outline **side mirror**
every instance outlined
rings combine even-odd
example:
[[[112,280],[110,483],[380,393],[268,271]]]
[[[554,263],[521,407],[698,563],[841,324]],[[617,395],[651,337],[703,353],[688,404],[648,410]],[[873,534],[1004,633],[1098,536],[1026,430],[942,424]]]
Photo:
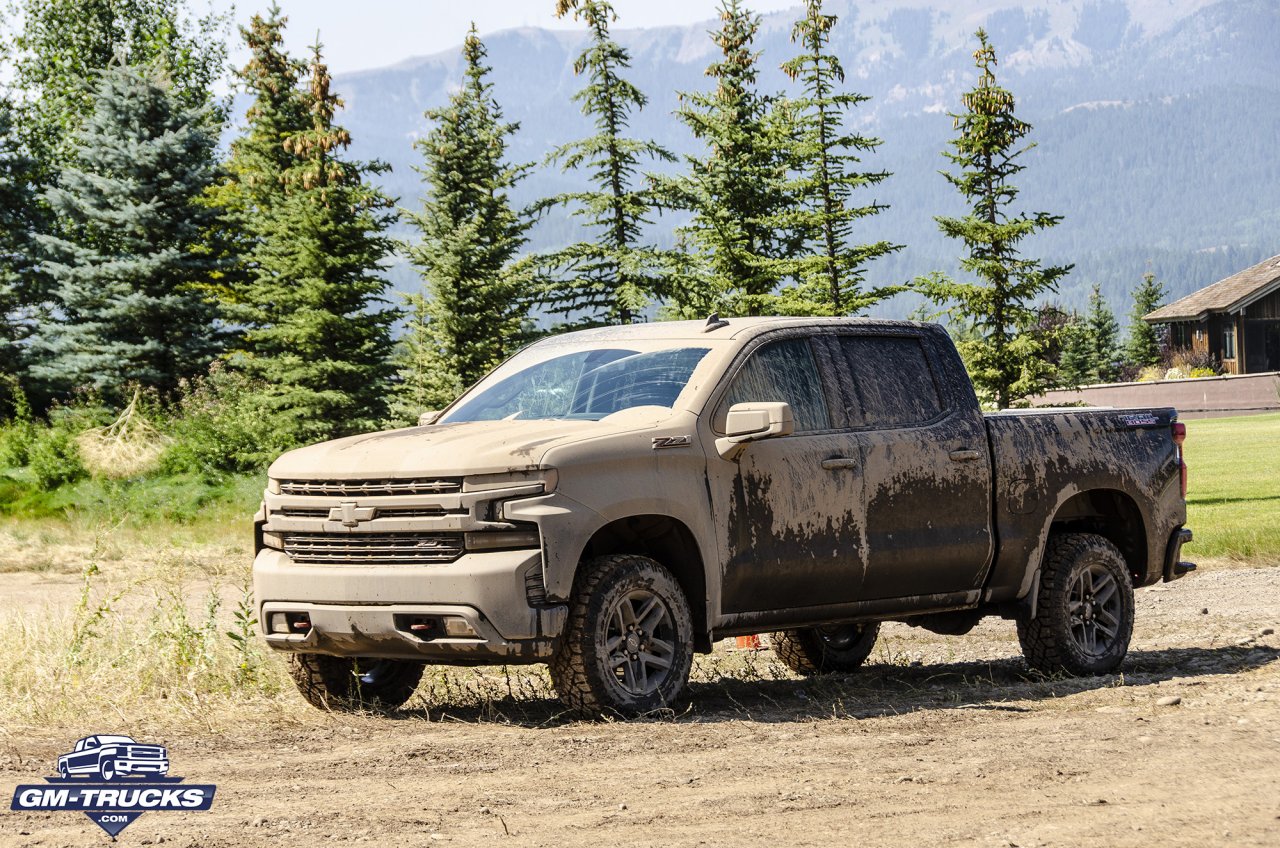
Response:
[[[441,416],[441,411],[433,410],[423,412],[419,415],[417,423],[418,426],[427,426],[433,424]]]
[[[737,403],[730,408],[726,418],[726,435],[716,440],[717,451],[724,459],[735,459],[750,441],[789,435],[794,432],[794,418],[789,404],[782,402]]]

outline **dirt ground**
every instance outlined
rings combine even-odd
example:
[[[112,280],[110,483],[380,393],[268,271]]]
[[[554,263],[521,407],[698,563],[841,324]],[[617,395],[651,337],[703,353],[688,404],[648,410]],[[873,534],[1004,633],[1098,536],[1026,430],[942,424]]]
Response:
[[[1094,679],[1043,679],[1024,670],[1010,622],[988,621],[967,637],[940,637],[899,624],[887,626],[871,663],[860,674],[806,681],[787,675],[768,657],[723,649],[698,667],[689,707],[678,715],[621,723],[568,722],[550,698],[511,699],[491,706],[402,711],[391,716],[343,716],[300,711],[292,718],[228,720],[213,730],[186,732],[158,726],[0,729],[0,787],[39,782],[76,737],[93,732],[126,732],[169,746],[174,774],[219,787],[211,812],[145,814],[119,836],[123,845],[221,846],[303,844],[582,846],[751,846],[830,845],[1131,846],[1280,845],[1280,600],[1280,568],[1210,567],[1179,582],[1140,591],[1134,644],[1122,674]],[[79,813],[26,814],[6,811],[0,819],[0,845],[79,846],[107,843],[106,835]],[[31,577],[7,574],[11,600],[35,594]]]

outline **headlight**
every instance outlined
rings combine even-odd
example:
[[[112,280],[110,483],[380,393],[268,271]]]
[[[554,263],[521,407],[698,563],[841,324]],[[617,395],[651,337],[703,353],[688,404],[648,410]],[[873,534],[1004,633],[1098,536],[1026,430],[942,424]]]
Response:
[[[269,477],[267,483],[266,489],[269,494],[278,495],[281,493],[281,486],[279,480]]]
[[[463,479],[463,492],[481,492],[522,487],[539,484],[543,493],[554,492],[558,482],[558,472],[554,469],[549,468],[484,475],[470,475]]]

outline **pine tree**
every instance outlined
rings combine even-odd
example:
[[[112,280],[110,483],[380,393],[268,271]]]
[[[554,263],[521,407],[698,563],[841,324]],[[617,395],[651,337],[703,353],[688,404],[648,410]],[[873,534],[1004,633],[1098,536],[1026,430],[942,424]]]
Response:
[[[1133,291],[1134,302],[1125,350],[1125,357],[1129,363],[1139,367],[1147,367],[1159,364],[1162,359],[1162,349],[1161,340],[1156,328],[1144,321],[1143,317],[1159,308],[1164,302],[1168,293],[1164,286],[1156,280],[1153,273],[1149,272],[1143,275],[1143,280]]]
[[[22,27],[14,36],[14,85],[25,95],[22,121],[27,141],[40,164],[46,181],[73,164],[77,133],[94,110],[94,75],[116,61],[163,69],[172,96],[181,107],[203,111],[211,127],[221,123],[221,114],[210,93],[222,75],[227,55],[223,35],[228,17],[211,13],[193,20],[187,13],[185,0],[17,0],[15,10]]]
[[[454,385],[469,386],[502,361],[520,341],[529,310],[525,279],[512,265],[524,243],[531,221],[513,209],[508,195],[532,166],[507,164],[507,145],[519,125],[503,122],[484,63],[486,51],[473,25],[464,42],[465,77],[461,89],[452,95],[447,106],[426,112],[434,126],[426,137],[415,144],[426,162],[420,170],[428,187],[423,211],[407,215],[421,235],[420,243],[407,245],[408,257],[423,277],[430,298],[411,296],[406,304],[415,312],[413,331],[402,341],[401,378],[408,391],[424,403],[417,411],[449,402]],[[442,394],[429,398],[428,385],[438,386]],[[431,374],[415,373],[428,368]]]
[[[238,364],[273,388],[273,403],[287,432],[296,440],[308,441],[375,429],[385,415],[392,312],[379,308],[387,285],[378,268],[392,246],[383,233],[392,220],[391,201],[364,179],[385,169],[384,164],[347,161],[338,154],[350,144],[350,135],[333,121],[342,101],[332,93],[329,73],[317,44],[309,68],[309,83],[302,100],[311,126],[284,138],[283,149],[292,159],[281,175],[284,192],[256,211],[262,225],[250,255],[254,273],[241,290],[235,312],[245,326]]]
[[[1087,321],[1077,313],[1073,313],[1069,322],[1063,329],[1063,342],[1057,384],[1063,387],[1077,388],[1094,381],[1095,364],[1093,358],[1094,353],[1090,339]]]
[[[1089,310],[1086,317],[1087,333],[1090,347],[1091,373],[1094,382],[1103,383],[1115,381],[1119,376],[1121,358],[1118,341],[1119,328],[1113,312],[1101,292],[1100,284],[1094,283],[1089,300]]]
[[[217,261],[200,248],[201,235],[215,214],[198,201],[213,179],[215,142],[206,113],[182,105],[154,70],[118,65],[98,75],[94,112],[76,139],[77,166],[62,169],[58,187],[47,191],[45,200],[64,223],[65,236],[40,235],[54,289],[56,311],[41,320],[31,346],[38,359],[32,374],[62,394],[80,386],[90,386],[117,400],[128,382],[170,392],[181,378],[201,373],[218,350],[214,308],[197,288],[217,270]]]
[[[26,360],[23,342],[31,332],[34,305],[39,302],[42,292],[34,254],[33,234],[39,223],[34,183],[36,163],[22,148],[13,123],[12,109],[7,101],[0,100],[0,321],[0,399],[0,413],[12,413],[12,391],[26,383]]]
[[[596,135],[560,147],[549,157],[566,171],[584,170],[594,186],[590,190],[562,193],[541,205],[572,207],[574,216],[581,220],[595,240],[576,243],[541,256],[539,264],[552,275],[542,297],[550,313],[568,316],[577,327],[630,323],[640,318],[643,309],[664,294],[670,256],[644,241],[644,231],[657,204],[653,187],[643,184],[638,171],[642,160],[675,161],[671,153],[653,141],[626,137],[631,116],[648,103],[643,93],[620,75],[630,67],[630,53],[610,38],[609,25],[617,16],[608,0],[557,0],[557,16],[572,14],[588,26],[590,44],[575,62],[575,73],[587,76],[587,85],[573,96],[594,124]]]
[[[837,56],[830,50],[830,37],[837,18],[823,13],[823,0],[805,0],[804,16],[795,24],[791,38],[804,52],[782,65],[783,71],[801,86],[803,94],[787,103],[794,123],[790,160],[796,175],[790,187],[796,202],[792,210],[776,218],[779,224],[794,231],[809,249],[781,266],[800,283],[791,299],[794,310],[834,315],[854,314],[903,289],[899,286],[864,289],[865,264],[902,248],[885,240],[854,245],[855,223],[888,207],[873,200],[863,205],[853,205],[854,192],[879,185],[890,173],[858,170],[861,158],[881,145],[881,140],[844,129],[846,112],[871,99],[866,95],[838,90],[845,83],[845,72]]]
[[[1032,127],[1016,117],[1014,96],[998,84],[995,76],[996,55],[981,28],[977,33],[979,48],[974,55],[979,74],[978,85],[963,96],[964,113],[951,115],[959,135],[952,143],[955,152],[944,154],[960,171],[943,175],[972,205],[965,218],[936,217],[943,234],[961,241],[968,251],[960,266],[980,280],[965,284],[937,276],[921,281],[921,289],[937,302],[950,304],[950,314],[975,325],[982,337],[959,345],[979,394],[1001,408],[1050,386],[1054,371],[1044,358],[1044,342],[1032,329],[1036,314],[1033,303],[1040,294],[1052,291],[1072,266],[1042,267],[1040,261],[1021,257],[1018,245],[1024,238],[1061,222],[1061,216],[1041,213],[1011,215],[1008,210],[1019,191],[1009,180],[1025,168],[1016,160],[1033,145],[1019,146]]]
[[[775,291],[781,283],[777,260],[795,251],[772,225],[790,200],[786,190],[785,135],[771,99],[757,92],[759,52],[751,49],[760,25],[760,16],[743,9],[738,0],[722,0],[720,11],[721,28],[711,36],[723,55],[708,67],[705,74],[716,82],[712,92],[683,94],[677,114],[706,149],[702,157],[687,156],[688,174],[660,181],[672,205],[692,211],[692,221],[677,234],[694,248],[694,271],[670,292],[669,313],[684,318],[704,317],[713,312],[729,315],[762,315],[777,311]]]
[[[414,424],[423,412],[439,410],[459,396],[464,387],[456,372],[447,368],[439,336],[432,322],[430,301],[421,291],[402,295],[406,313],[404,332],[396,344],[393,356],[397,379],[396,390],[389,401],[388,418],[394,424]]]

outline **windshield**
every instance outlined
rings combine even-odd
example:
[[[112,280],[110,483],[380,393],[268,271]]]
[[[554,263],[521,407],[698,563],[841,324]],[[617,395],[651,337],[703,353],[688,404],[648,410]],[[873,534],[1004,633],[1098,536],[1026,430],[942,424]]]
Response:
[[[668,347],[661,349],[637,349],[651,345],[622,345],[614,347],[554,345],[549,348],[534,347],[524,350],[480,383],[440,420],[444,423],[513,419],[574,419],[597,420],[619,411],[644,406],[673,407],[695,368],[710,349],[706,347]]]

